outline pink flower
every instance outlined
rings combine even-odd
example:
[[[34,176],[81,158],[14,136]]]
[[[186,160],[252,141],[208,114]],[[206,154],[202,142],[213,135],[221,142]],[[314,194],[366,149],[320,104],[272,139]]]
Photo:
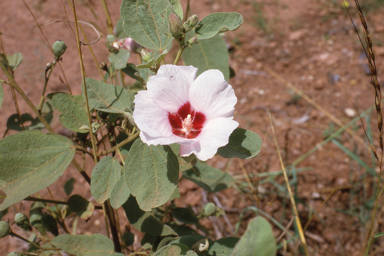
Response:
[[[180,156],[187,156],[193,153],[201,160],[205,161],[215,155],[219,147],[225,146],[228,142],[229,136],[238,125],[233,119],[234,106],[237,101],[233,88],[225,81],[222,72],[218,70],[209,70],[204,72],[196,79],[197,68],[189,66],[162,65],[155,76],[150,77],[147,86],[147,90],[138,92],[134,100],[135,106],[133,116],[138,127],[141,131],[140,136],[143,142],[149,145],[169,145],[175,143],[180,144]]]

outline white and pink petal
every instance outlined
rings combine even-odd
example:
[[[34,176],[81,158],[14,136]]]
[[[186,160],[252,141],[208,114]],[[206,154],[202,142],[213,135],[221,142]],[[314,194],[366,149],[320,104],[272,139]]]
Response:
[[[217,70],[208,70],[199,75],[193,83],[190,89],[190,95],[189,95],[191,104],[196,111],[203,112],[206,116],[208,120],[219,117],[229,117],[233,116],[234,107],[237,102],[237,98],[232,87],[226,82],[223,75],[221,71]]]
[[[166,65],[162,65],[159,69],[156,75],[151,77],[150,78],[147,84],[147,88],[149,93],[149,97],[160,106],[169,112],[176,112],[179,108],[182,105],[189,101],[189,91],[192,84],[196,77],[197,69],[192,66],[182,66]]]

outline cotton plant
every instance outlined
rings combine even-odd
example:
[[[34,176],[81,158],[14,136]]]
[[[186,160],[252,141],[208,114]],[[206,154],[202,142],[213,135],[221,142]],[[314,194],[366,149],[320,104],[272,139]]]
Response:
[[[81,96],[60,92],[44,93],[56,63],[65,60],[65,50],[70,51],[62,40],[54,44],[54,63],[45,68],[45,82],[42,99],[37,109],[33,103],[29,104],[36,117],[21,115],[32,121],[30,126],[24,126],[18,114],[12,115],[7,128],[20,132],[6,137],[0,141],[0,188],[4,193],[0,209],[4,214],[11,205],[19,206],[23,200],[34,201],[29,210],[16,211],[14,220],[1,220],[0,225],[0,238],[10,236],[21,239],[29,244],[29,252],[35,255],[53,255],[64,252],[77,255],[172,255],[276,255],[276,246],[270,225],[267,220],[259,216],[249,222],[247,229],[242,237],[226,237],[215,241],[212,233],[201,227],[198,220],[212,216],[222,217],[224,210],[212,203],[205,204],[200,212],[195,212],[189,207],[175,206],[174,199],[180,197],[178,186],[180,177],[194,182],[210,194],[235,186],[235,181],[230,174],[210,166],[206,161],[218,155],[222,157],[246,159],[254,157],[260,152],[261,139],[256,133],[240,128],[234,115],[237,98],[229,79],[228,51],[222,36],[224,32],[236,30],[244,22],[240,13],[213,13],[201,19],[196,13],[185,17],[179,0],[123,0],[120,11],[121,15],[113,35],[108,35],[106,39],[109,63],[102,63],[101,68],[104,72],[101,80],[83,76]],[[72,194],[73,186],[78,186],[75,179],[68,180],[64,187],[68,198],[56,200],[35,195],[59,179],[71,163],[89,184],[92,200],[85,199],[82,195]],[[107,230],[90,235],[76,235],[76,224],[70,227],[69,217],[85,221],[93,217],[93,211],[103,211]],[[1,55],[0,66],[7,78],[4,82],[14,87],[27,102],[31,102],[16,82],[15,70],[22,60],[21,54]],[[59,119],[62,125],[73,132],[72,140],[55,133],[50,124],[55,109],[60,113]],[[95,164],[90,177],[83,168],[74,157],[76,152],[91,156]],[[138,231],[145,233],[140,246],[134,242],[134,234],[120,229],[119,223],[128,223]],[[121,216],[117,221],[115,211],[121,207],[126,212],[126,218]],[[132,64],[131,53],[138,53],[140,64]],[[130,76],[135,82],[127,85],[124,76]],[[21,235],[21,229],[32,235],[28,238]],[[109,140],[110,147],[103,146],[104,140]]]

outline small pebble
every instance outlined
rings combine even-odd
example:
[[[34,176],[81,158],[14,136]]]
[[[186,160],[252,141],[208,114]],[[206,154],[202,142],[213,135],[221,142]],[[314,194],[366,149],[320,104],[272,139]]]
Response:
[[[346,108],[344,111],[345,113],[348,117],[352,117],[356,116],[356,111],[354,109],[350,108]]]

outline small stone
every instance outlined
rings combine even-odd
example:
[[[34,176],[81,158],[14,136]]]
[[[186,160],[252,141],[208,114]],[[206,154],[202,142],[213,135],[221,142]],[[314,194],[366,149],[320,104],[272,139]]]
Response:
[[[346,108],[344,111],[345,113],[348,117],[352,117],[356,116],[356,111],[354,109],[350,108]]]
[[[312,198],[317,199],[321,198],[321,195],[317,192],[313,192],[311,196]]]
[[[305,29],[301,29],[293,32],[289,35],[289,39],[292,41],[296,41],[302,38],[307,32],[307,30]]]

